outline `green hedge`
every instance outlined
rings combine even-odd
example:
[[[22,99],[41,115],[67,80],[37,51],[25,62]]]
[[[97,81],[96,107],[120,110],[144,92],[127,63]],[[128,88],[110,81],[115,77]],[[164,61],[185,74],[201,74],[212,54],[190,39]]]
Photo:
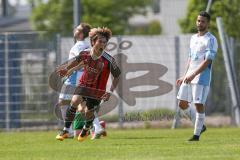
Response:
[[[175,112],[171,110],[167,109],[153,109],[145,111],[125,112],[123,119],[125,122],[136,121],[146,121],[163,120],[169,120],[173,119]],[[100,118],[108,122],[118,122],[119,118],[118,115],[114,114],[116,115],[106,115],[102,117]]]

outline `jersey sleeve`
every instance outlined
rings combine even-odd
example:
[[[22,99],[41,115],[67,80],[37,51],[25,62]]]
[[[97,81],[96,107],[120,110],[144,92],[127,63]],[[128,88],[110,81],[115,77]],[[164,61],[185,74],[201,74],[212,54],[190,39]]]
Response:
[[[73,56],[77,56],[80,52],[90,47],[82,42],[78,42],[71,48],[70,52]]]
[[[114,78],[115,77],[116,78],[120,76],[121,72],[120,68],[118,66],[114,58],[112,58],[110,66],[110,71]]]
[[[189,48],[188,54],[188,58],[191,58],[191,48]]]
[[[218,46],[217,41],[215,37],[211,37],[208,42],[207,45],[205,58],[208,60],[213,60],[215,57],[217,52]]]

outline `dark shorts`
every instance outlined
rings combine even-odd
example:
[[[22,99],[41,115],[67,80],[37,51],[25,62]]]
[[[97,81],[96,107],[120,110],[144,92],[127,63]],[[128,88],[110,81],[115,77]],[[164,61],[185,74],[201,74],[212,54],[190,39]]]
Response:
[[[95,109],[98,105],[99,107],[99,105],[101,101],[102,100],[92,99],[94,98],[83,97],[83,99],[86,103],[86,105],[89,111],[90,110]]]
[[[106,93],[105,90],[101,90],[94,88],[87,87],[83,86],[77,86],[75,91],[74,94],[77,95],[81,95],[82,97],[86,97],[91,99],[100,100],[101,100],[103,95]]]

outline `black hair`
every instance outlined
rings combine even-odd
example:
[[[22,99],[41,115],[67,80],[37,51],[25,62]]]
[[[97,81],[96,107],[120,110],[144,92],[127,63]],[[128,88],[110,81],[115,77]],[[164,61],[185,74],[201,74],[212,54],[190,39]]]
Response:
[[[207,18],[208,22],[210,22],[211,17],[209,13],[205,11],[201,11],[199,14],[199,16],[202,16]]]

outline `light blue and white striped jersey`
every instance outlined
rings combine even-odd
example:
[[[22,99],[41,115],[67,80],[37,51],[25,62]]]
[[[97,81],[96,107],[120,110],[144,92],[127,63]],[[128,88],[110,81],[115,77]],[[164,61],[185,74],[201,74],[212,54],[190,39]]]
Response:
[[[70,49],[69,58],[70,59],[71,59],[77,56],[77,54],[78,56],[80,52],[88,48],[89,48],[90,45],[85,41],[77,41],[74,46]],[[80,71],[74,71],[72,75],[68,77],[64,83],[64,84],[69,85],[77,85],[79,77],[82,75],[82,70],[78,70]]]
[[[209,31],[202,36],[197,35],[199,34],[195,34],[191,37],[190,44],[190,50],[189,54],[190,62],[189,68],[186,75],[188,75],[194,72],[204,60],[208,59],[209,60],[214,60],[215,57],[217,52],[218,46],[217,41],[214,35],[212,35]],[[212,63],[210,63],[205,70],[204,70],[193,79],[191,83],[196,84],[204,85],[205,86],[209,86],[211,81],[211,77]]]

